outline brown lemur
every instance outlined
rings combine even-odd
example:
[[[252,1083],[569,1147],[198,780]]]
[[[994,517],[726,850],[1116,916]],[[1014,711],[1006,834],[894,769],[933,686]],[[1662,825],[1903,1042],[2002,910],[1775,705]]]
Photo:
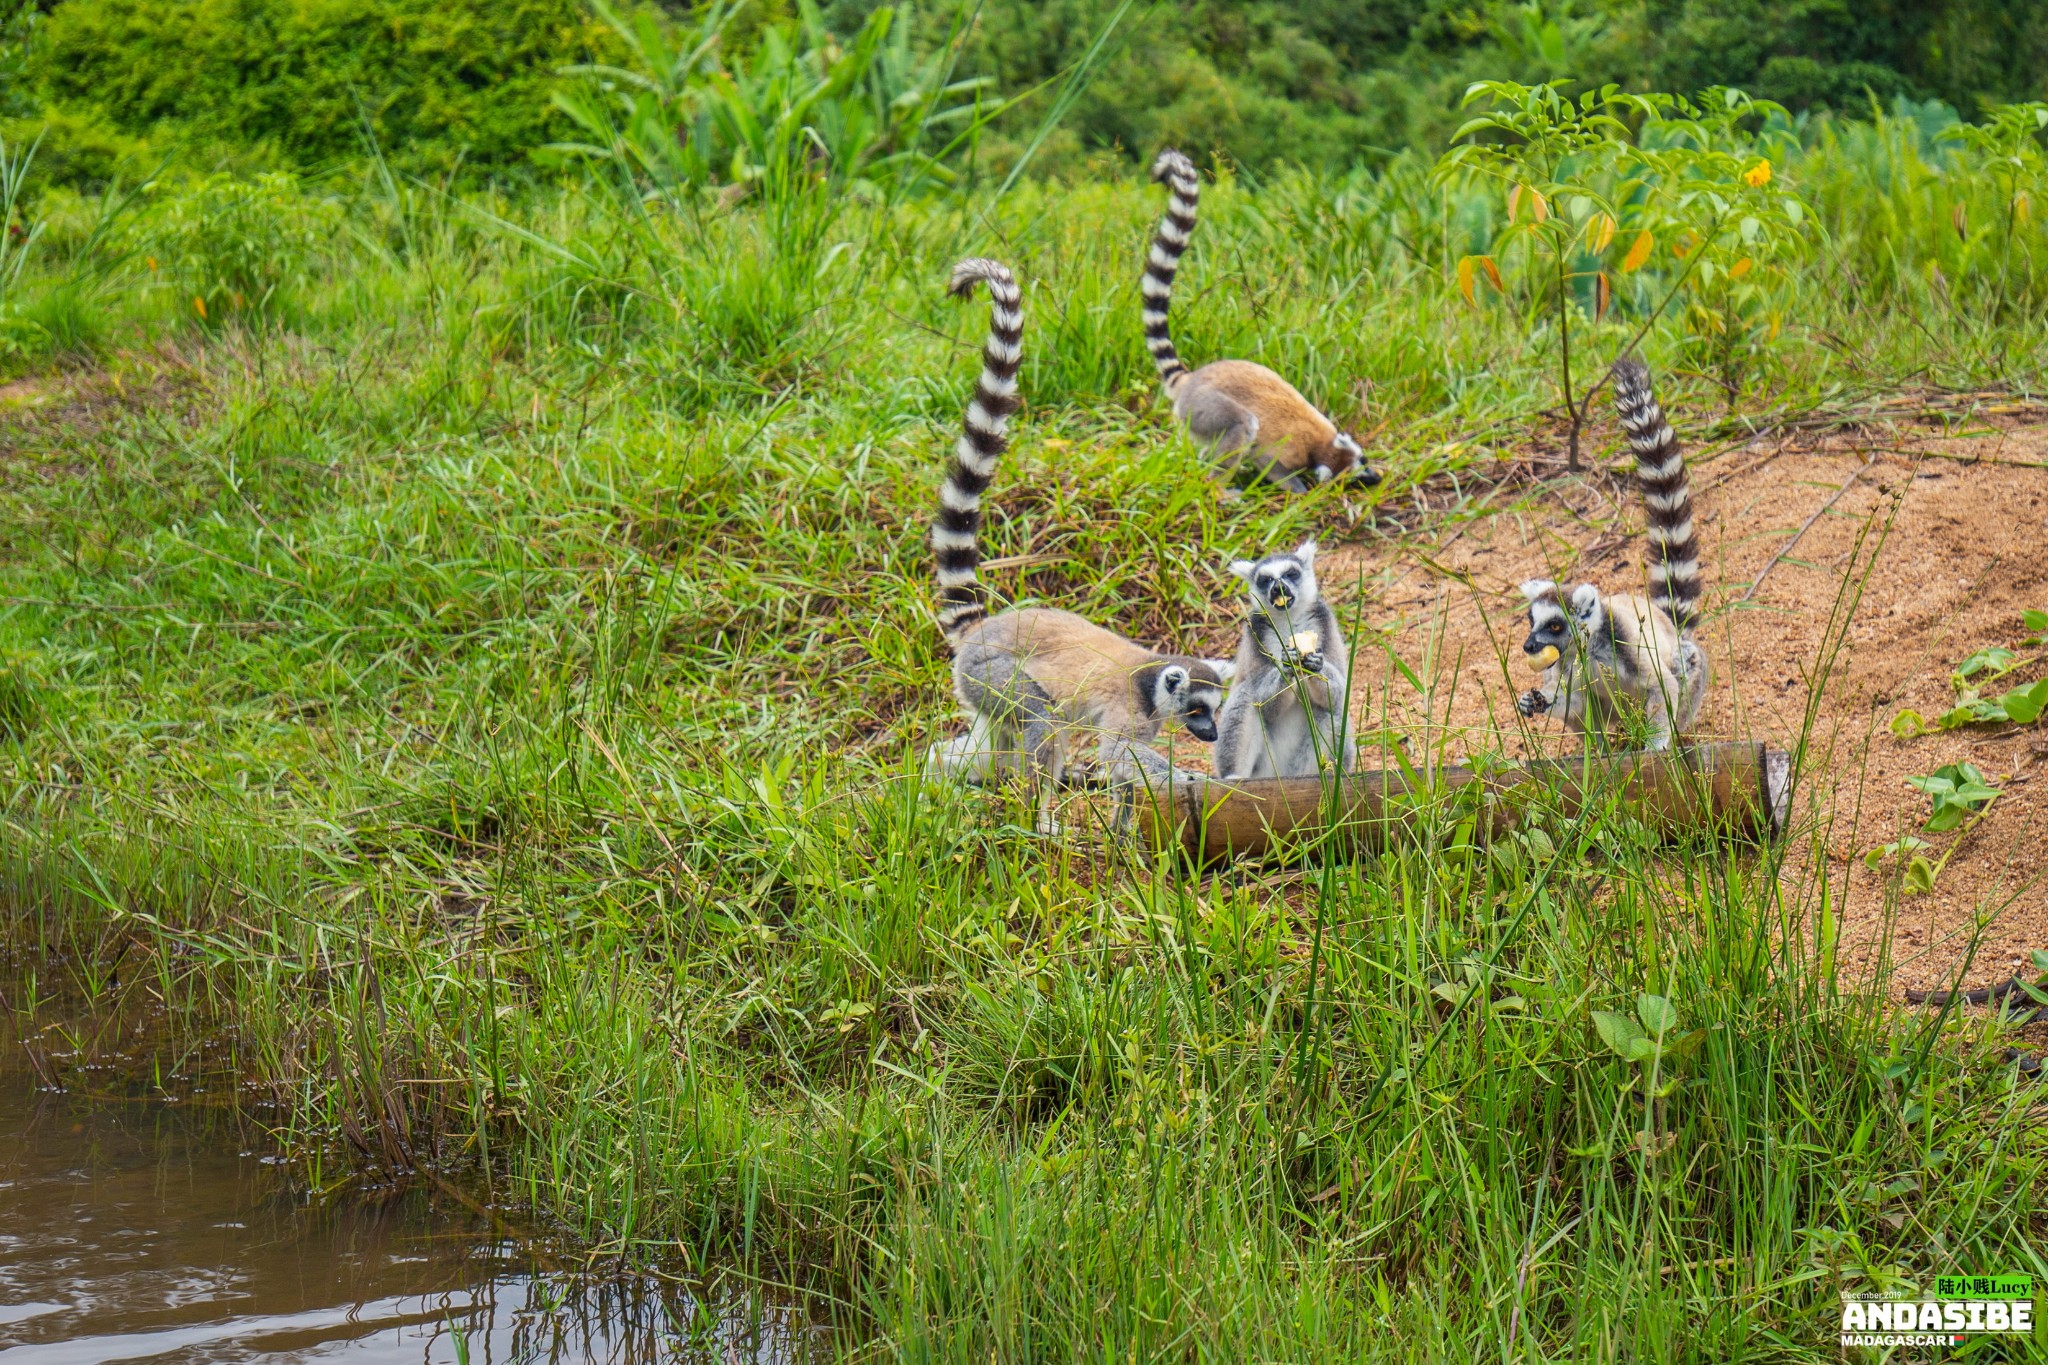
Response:
[[[1696,722],[1710,675],[1709,659],[1694,637],[1701,589],[1700,557],[1686,466],[1676,438],[1656,401],[1648,368],[1635,357],[1625,357],[1612,367],[1616,407],[1635,460],[1647,518],[1647,596],[1602,594],[1593,584],[1581,583],[1566,596],[1553,580],[1531,580],[1519,586],[1529,605],[1524,654],[1544,671],[1541,686],[1522,694],[1516,706],[1522,716],[1555,715],[1574,733],[1592,733],[1606,743],[1626,739],[1626,716],[1639,710],[1648,720],[1648,748],[1662,751]]]
[[[1175,273],[1195,226],[1200,184],[1195,166],[1183,153],[1170,149],[1160,152],[1152,168],[1152,179],[1168,184],[1170,201],[1150,247],[1142,284],[1145,340],[1174,411],[1196,441],[1233,466],[1249,460],[1271,482],[1297,494],[1338,476],[1370,485],[1379,483],[1380,475],[1364,463],[1359,445],[1275,371],[1254,362],[1219,359],[1191,371],[1179,358],[1170,334],[1168,316]]]
[[[950,290],[961,298],[985,283],[991,296],[990,328],[976,391],[968,405],[931,534],[939,592],[937,620],[953,653],[954,690],[971,717],[969,734],[935,747],[929,760],[937,768],[975,781],[1008,771],[1020,773],[1040,788],[1040,829],[1052,832],[1054,799],[1074,746],[1091,738],[1098,740],[1101,774],[1114,783],[1166,783],[1176,771],[1150,744],[1169,720],[1199,741],[1214,741],[1226,672],[1205,659],[1155,651],[1067,611],[1027,606],[990,614],[988,593],[977,577],[982,498],[1007,446],[1006,423],[1016,409],[1023,320],[1020,291],[1009,269],[991,260],[967,259],[954,268]]]

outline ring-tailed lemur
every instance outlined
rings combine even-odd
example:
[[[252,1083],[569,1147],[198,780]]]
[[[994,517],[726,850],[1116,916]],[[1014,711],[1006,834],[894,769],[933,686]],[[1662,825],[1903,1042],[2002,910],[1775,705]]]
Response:
[[[1357,753],[1349,727],[1347,649],[1334,612],[1321,597],[1314,567],[1317,544],[1310,539],[1293,551],[1229,564],[1230,571],[1247,583],[1252,607],[1243,626],[1230,695],[1224,704],[1214,760],[1216,771],[1225,779],[1313,776],[1328,768],[1351,769]]]
[[[1157,652],[1063,610],[1019,607],[991,615],[985,590],[977,578],[981,499],[1006,448],[1007,419],[1017,407],[1016,376],[1021,357],[1021,294],[1008,268],[990,260],[968,259],[955,266],[950,288],[954,296],[969,297],[977,283],[986,283],[991,297],[990,329],[976,392],[968,405],[930,538],[935,554],[939,595],[938,622],[954,654],[954,691],[972,716],[969,735],[934,748],[933,764],[972,779],[1015,770],[1041,785],[1041,829],[1052,830],[1052,804],[1073,744],[1090,736],[1099,739],[1102,775],[1116,782],[1169,780],[1175,771],[1149,744],[1169,719],[1203,742],[1213,741],[1226,678],[1207,660]]]
[[[1647,715],[1650,749],[1665,749],[1696,720],[1710,675],[1708,658],[1694,637],[1702,582],[1688,475],[1676,437],[1657,404],[1648,368],[1638,359],[1626,356],[1612,367],[1616,406],[1634,456],[1646,510],[1648,596],[1604,596],[1591,584],[1578,584],[1566,598],[1553,580],[1530,580],[1520,586],[1530,605],[1524,652],[1545,669],[1541,687],[1522,694],[1516,706],[1521,715],[1554,714],[1574,733],[1592,732],[1606,741],[1625,738],[1624,714],[1638,709]]]
[[[1142,284],[1144,330],[1148,346],[1173,409],[1195,439],[1234,464],[1250,459],[1271,482],[1298,494],[1340,475],[1377,485],[1381,476],[1364,463],[1359,445],[1278,374],[1261,364],[1231,360],[1214,361],[1192,371],[1180,360],[1171,338],[1168,317],[1174,275],[1195,226],[1200,180],[1194,164],[1180,151],[1168,149],[1157,155],[1151,177],[1170,186],[1169,202],[1150,249]]]

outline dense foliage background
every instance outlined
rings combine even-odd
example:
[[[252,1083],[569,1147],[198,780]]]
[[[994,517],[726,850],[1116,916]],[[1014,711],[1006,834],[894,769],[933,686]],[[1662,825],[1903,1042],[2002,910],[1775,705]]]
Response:
[[[1988,105],[2048,94],[2048,9],[2024,0],[1563,0],[1523,4],[1411,0],[962,0],[926,4],[898,16],[913,47],[936,52],[964,25],[957,74],[991,78],[994,93],[1046,92],[1022,103],[983,139],[991,164],[1015,158],[1058,83],[1108,31],[1093,77],[1037,159],[1040,170],[1076,171],[1100,153],[1126,159],[1170,139],[1259,169],[1286,162],[1337,169],[1411,147],[1436,151],[1458,122],[1458,96],[1480,76],[1533,81],[1565,76],[1632,89],[1689,90],[1731,84],[1799,110],[1867,108],[1870,101],[1940,100],[1973,119]],[[368,128],[399,166],[427,172],[494,172],[527,165],[530,149],[568,131],[547,100],[565,65],[615,56],[615,36],[577,0],[39,0],[40,9],[16,1],[0,66],[0,110],[17,134],[50,122],[43,174],[76,180],[104,179],[125,155],[304,169],[360,152]],[[798,13],[793,0],[753,0],[725,32],[728,49],[741,50]],[[850,40],[880,0],[827,0],[822,20]],[[686,24],[701,7],[671,2],[669,13]]]

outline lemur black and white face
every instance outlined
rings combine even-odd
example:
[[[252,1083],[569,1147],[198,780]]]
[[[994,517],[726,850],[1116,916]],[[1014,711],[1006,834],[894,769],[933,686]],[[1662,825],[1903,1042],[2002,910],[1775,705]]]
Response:
[[[1174,663],[1161,668],[1153,680],[1152,715],[1175,718],[1196,740],[1213,743],[1217,737],[1216,717],[1224,700],[1224,682],[1215,670],[1205,663],[1184,664]]]
[[[1319,602],[1319,587],[1314,570],[1314,559],[1317,552],[1316,542],[1310,538],[1293,551],[1269,555],[1256,561],[1238,560],[1228,565],[1230,572],[1246,581],[1255,605],[1271,618],[1278,620],[1306,613]]]
[[[1530,580],[1520,584],[1520,590],[1529,602],[1529,632],[1522,646],[1525,654],[1534,657],[1551,648],[1562,654],[1569,649],[1574,638],[1583,639],[1599,631],[1605,608],[1597,588],[1590,584],[1580,584],[1573,590],[1568,603],[1561,599],[1559,585],[1551,580]]]
[[[1365,463],[1362,449],[1351,435],[1339,432],[1331,441],[1331,461],[1313,465],[1313,475],[1318,485],[1339,478],[1366,486],[1374,486],[1381,482],[1381,474]]]

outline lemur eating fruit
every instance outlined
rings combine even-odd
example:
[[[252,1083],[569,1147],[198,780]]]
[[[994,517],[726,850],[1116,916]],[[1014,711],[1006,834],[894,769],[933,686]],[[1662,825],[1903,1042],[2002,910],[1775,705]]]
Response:
[[[1543,670],[1542,684],[1517,699],[1521,716],[1554,715],[1573,733],[1591,732],[1609,742],[1625,739],[1625,713],[1639,708],[1648,720],[1650,750],[1664,750],[1696,721],[1710,674],[1708,658],[1694,637],[1701,587],[1700,562],[1687,469],[1676,439],[1655,398],[1648,369],[1638,358],[1626,357],[1612,367],[1616,406],[1635,459],[1647,517],[1648,596],[1604,595],[1592,584],[1580,583],[1567,596],[1554,580],[1529,580],[1519,586],[1528,603],[1528,634],[1522,646],[1532,665]]]

